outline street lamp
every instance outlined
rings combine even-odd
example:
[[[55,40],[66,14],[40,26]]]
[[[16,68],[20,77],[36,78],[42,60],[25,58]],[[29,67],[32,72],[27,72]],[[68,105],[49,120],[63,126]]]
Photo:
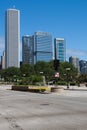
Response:
[[[67,74],[67,89],[69,89],[69,74],[70,68],[66,68]]]

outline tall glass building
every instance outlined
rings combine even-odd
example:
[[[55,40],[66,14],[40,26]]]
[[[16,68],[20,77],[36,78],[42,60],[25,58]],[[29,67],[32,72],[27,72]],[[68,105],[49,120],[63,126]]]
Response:
[[[48,62],[53,59],[53,52],[52,39],[52,35],[50,33],[44,32],[35,32],[34,37],[34,64],[38,61],[44,61]]]
[[[65,42],[64,38],[55,38],[54,41],[54,57],[59,60],[61,61],[59,62],[65,62],[66,58],[66,49]]]
[[[5,60],[6,68],[11,67],[20,67],[20,55],[19,57],[20,51],[19,53],[20,49],[19,47],[20,45],[20,11],[15,9],[9,9],[6,11],[5,18],[5,55],[6,53]]]
[[[22,57],[23,63],[35,64],[32,62],[34,62],[33,58],[34,60],[33,50],[34,52],[33,47],[33,36],[26,35],[22,37]]]

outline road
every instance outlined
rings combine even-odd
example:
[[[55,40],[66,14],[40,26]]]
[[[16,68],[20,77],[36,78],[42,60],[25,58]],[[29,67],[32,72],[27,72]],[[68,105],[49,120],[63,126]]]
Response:
[[[0,130],[87,130],[87,91],[67,91],[67,90],[62,93],[41,94],[35,93],[23,92],[15,91],[4,89],[0,89]]]

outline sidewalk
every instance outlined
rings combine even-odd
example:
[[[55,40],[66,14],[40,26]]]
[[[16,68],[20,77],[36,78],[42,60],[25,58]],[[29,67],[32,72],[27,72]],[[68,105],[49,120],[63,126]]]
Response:
[[[0,90],[8,90],[9,89],[10,90],[12,85],[10,85],[0,84]]]
[[[67,86],[61,86],[65,89],[63,90],[70,90],[83,91],[87,91],[87,87],[85,86],[77,87],[79,86],[69,86],[69,89],[67,89]]]

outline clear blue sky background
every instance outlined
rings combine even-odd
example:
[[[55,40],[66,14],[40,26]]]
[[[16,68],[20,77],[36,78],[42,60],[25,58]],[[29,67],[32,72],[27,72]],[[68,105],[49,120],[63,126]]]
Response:
[[[68,61],[69,56],[76,56],[80,59],[87,60],[87,1],[85,0],[0,0],[0,55],[2,55],[2,51],[4,50],[4,44],[5,26],[5,11],[9,8],[13,8],[14,5],[15,7],[15,8],[20,10],[21,15],[20,19],[21,25],[21,37],[24,35],[28,34],[31,35],[36,31],[42,31],[51,32],[53,36],[53,38],[58,37],[64,37],[66,41],[66,57]]]

